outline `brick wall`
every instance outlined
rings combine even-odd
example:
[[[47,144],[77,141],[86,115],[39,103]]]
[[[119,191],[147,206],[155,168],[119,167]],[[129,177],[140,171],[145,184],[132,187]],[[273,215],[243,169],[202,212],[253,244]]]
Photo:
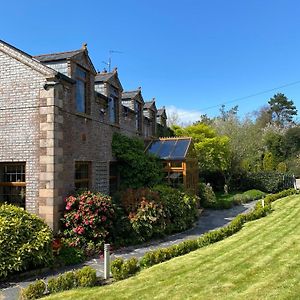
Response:
[[[26,162],[26,209],[33,213],[38,213],[38,202],[37,202],[39,187],[39,140],[40,134],[39,117],[40,93],[46,80],[44,75],[20,61],[23,57],[13,57],[9,55],[9,49],[0,49],[0,142],[0,162]]]

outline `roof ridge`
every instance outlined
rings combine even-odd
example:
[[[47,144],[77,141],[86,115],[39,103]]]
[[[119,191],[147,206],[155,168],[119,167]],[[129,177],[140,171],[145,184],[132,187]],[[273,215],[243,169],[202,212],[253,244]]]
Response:
[[[78,50],[74,50],[59,52],[49,53],[45,54],[35,55],[31,57],[45,56],[54,55],[61,54],[65,54],[75,52],[80,52],[80,51],[84,52],[86,50],[80,49],[76,49]]]

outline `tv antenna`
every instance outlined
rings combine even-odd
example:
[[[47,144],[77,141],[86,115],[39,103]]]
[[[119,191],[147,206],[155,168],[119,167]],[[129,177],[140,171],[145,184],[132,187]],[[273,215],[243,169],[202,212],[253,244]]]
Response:
[[[112,60],[112,54],[115,53],[122,54],[125,52],[114,50],[109,50],[109,57],[108,62],[104,61],[101,62],[104,63],[108,68],[108,72],[111,72]]]

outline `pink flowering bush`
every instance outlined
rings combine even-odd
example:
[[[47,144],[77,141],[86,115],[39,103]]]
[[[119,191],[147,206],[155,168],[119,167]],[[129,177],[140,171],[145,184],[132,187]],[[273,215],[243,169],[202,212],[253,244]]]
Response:
[[[150,201],[143,197],[138,208],[136,211],[129,214],[129,218],[132,228],[136,233],[139,237],[141,241],[149,239],[153,237],[162,235],[164,233],[166,226],[164,209],[162,205],[153,201]]]
[[[93,193],[89,191],[85,191],[75,196],[70,196],[65,199],[65,212],[62,221],[64,229],[63,233],[65,238],[68,240],[71,246],[80,247],[85,247],[89,244],[93,244],[96,246],[100,246],[110,238],[110,232],[112,232],[113,222],[115,218],[115,210],[110,197],[100,193]]]

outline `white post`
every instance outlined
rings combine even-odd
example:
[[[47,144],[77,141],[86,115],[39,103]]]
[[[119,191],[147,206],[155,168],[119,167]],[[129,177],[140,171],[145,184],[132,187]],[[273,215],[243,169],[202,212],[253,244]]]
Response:
[[[109,279],[110,277],[110,244],[104,244],[104,279]]]
[[[262,199],[262,207],[264,207],[265,206],[264,199]]]

